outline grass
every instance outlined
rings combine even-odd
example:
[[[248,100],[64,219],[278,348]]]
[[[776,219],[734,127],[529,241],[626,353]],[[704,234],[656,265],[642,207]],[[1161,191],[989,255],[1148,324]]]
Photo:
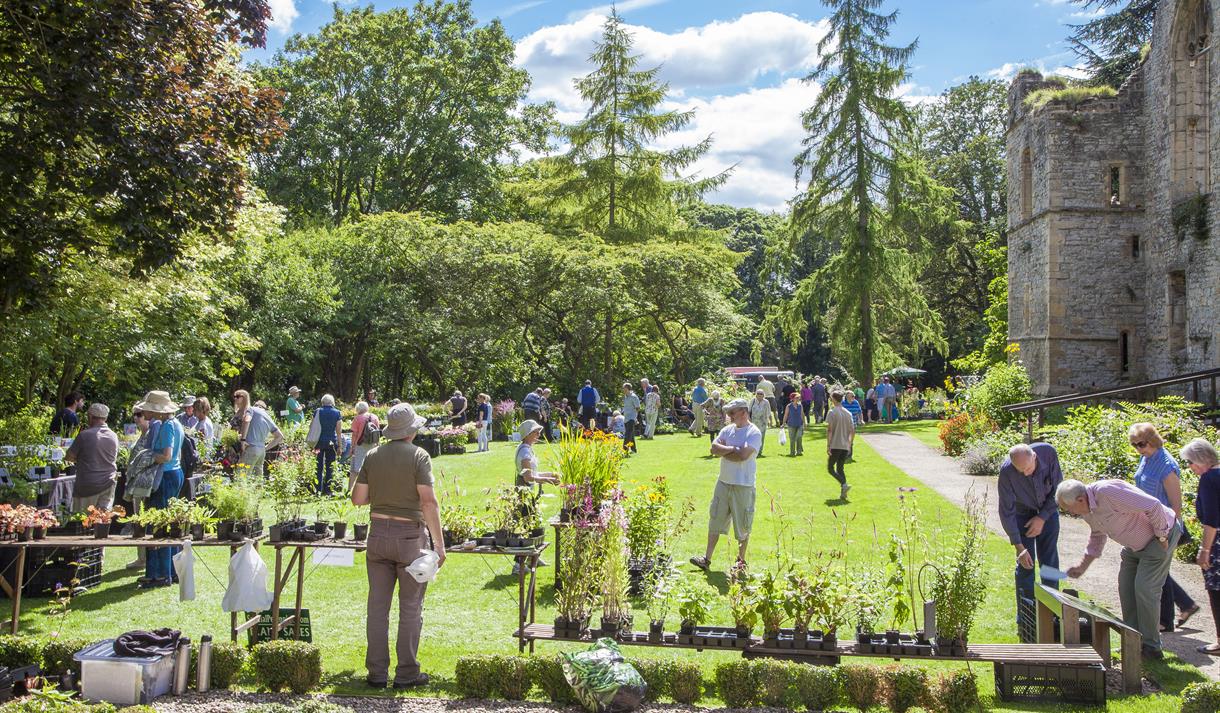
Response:
[[[783,457],[771,430],[758,471],[759,498],[749,559],[756,570],[773,565],[777,550],[802,558],[815,549],[835,546],[837,522],[850,520],[849,553],[852,562],[875,562],[880,566],[889,532],[896,528],[898,487],[916,487],[923,529],[934,546],[951,547],[960,518],[960,510],[886,462],[859,440],[847,473],[854,486],[849,503],[838,501],[838,484],[826,474],[824,430],[817,426],[806,435],[804,458]],[[138,628],[175,627],[197,640],[205,632],[223,639],[230,619],[219,608],[226,578],[227,550],[197,549],[197,599],[179,603],[176,588],[141,592],[134,588],[135,573],[121,569],[132,553],[125,549],[109,549],[102,586],[75,599],[69,612],[61,616],[48,616],[48,600],[25,600],[22,633],[104,638]],[[515,652],[516,582],[507,559],[454,554],[427,593],[420,655],[423,667],[441,683],[415,695],[451,695],[455,659],[466,653],[508,653]],[[314,641],[322,646],[326,691],[365,695],[372,691],[363,686],[365,579],[362,554],[356,554],[356,567],[308,566],[304,600],[311,613]],[[641,482],[660,473],[669,477],[675,499],[693,497],[696,504],[695,525],[674,553],[678,562],[702,551],[706,535],[706,511],[718,471],[716,461],[706,457],[707,440],[676,434],[640,444],[640,453],[627,462],[625,480]],[[513,444],[496,443],[490,453],[440,457],[434,463],[442,504],[460,501],[481,508],[487,499],[484,490],[511,478]],[[993,535],[986,542],[985,567],[994,586],[983,605],[971,640],[981,642],[1015,642],[1010,548]],[[1201,675],[1193,667],[1173,660],[1149,666],[1149,673],[1172,695]],[[1106,710],[1127,713],[1177,710],[1176,695],[1114,698]],[[538,621],[553,619],[552,569],[541,569]],[[732,553],[723,540],[714,559],[710,581],[724,592]],[[924,440],[935,439],[935,423],[911,422],[887,427]],[[729,652],[678,652],[699,662],[709,677],[714,663],[736,657]],[[1058,705],[993,704],[996,711],[1072,711],[1078,709]],[[977,667],[982,693],[991,698],[994,687],[991,667]],[[784,521],[797,535],[793,545],[777,541],[777,532]],[[548,517],[558,509],[558,499],[546,498],[543,506]],[[728,623],[728,607],[722,602],[713,620]],[[562,650],[573,645],[541,642],[540,651]],[[627,647],[628,655],[651,656],[649,652]],[[962,664],[932,663],[930,669],[950,668]],[[264,546],[263,557],[273,564],[272,549]],[[688,576],[703,576],[687,564]],[[546,468],[547,447],[539,451]],[[285,598],[291,602],[291,584]]]
[[[1094,87],[1090,86],[1068,86],[1059,88],[1041,88],[1029,93],[1025,98],[1023,103],[1028,109],[1035,110],[1040,109],[1052,102],[1062,102],[1074,105],[1096,98],[1111,98],[1117,96],[1117,92],[1114,88],[1107,86]]]

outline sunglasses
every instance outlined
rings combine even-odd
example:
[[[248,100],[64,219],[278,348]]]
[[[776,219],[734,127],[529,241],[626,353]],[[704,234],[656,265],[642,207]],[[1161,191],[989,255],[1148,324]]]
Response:
[[[1142,449],[1148,445],[1147,441],[1139,441],[1135,442],[1130,443],[1134,448],[1138,449]]]
[[[133,414],[133,418],[143,418],[144,416],[145,415],[141,412],[134,412]]]

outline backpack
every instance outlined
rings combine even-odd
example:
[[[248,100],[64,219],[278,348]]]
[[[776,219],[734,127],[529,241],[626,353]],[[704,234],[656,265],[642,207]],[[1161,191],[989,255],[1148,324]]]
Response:
[[[180,466],[184,475],[184,480],[191,477],[199,463],[198,446],[196,439],[189,435],[184,435],[180,453]]]
[[[380,441],[382,432],[380,427],[376,426],[370,418],[366,423],[362,431],[360,441],[357,445],[364,446],[377,445]]]

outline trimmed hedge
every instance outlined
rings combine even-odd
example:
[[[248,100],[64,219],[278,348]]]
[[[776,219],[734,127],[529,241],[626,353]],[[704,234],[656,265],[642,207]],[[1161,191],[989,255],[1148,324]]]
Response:
[[[499,691],[494,664],[494,655],[466,655],[458,658],[455,667],[455,681],[458,692],[463,698],[490,699]]]
[[[321,680],[322,672],[320,648],[304,641],[278,640],[257,644],[251,651],[250,658],[257,683],[273,692],[278,692],[286,688],[297,694],[303,694],[318,686]]]
[[[86,639],[64,638],[54,638],[47,641],[42,649],[42,671],[49,675],[61,675],[65,672],[71,670],[79,677],[81,670],[80,663],[73,658],[75,653],[83,649],[92,642]]]
[[[801,705],[810,711],[817,713],[831,710],[842,698],[842,676],[835,666],[802,666],[797,674],[796,685],[796,696]]]
[[[564,674],[558,654],[551,655],[536,655],[529,659],[529,671],[533,682],[550,701],[559,705],[569,705],[577,703],[575,695]]]
[[[1214,713],[1220,710],[1220,683],[1210,681],[1191,683],[1182,690],[1182,704],[1181,713]]]
[[[934,697],[938,710],[944,713],[973,713],[979,709],[980,705],[977,678],[972,672],[963,670],[942,674],[937,681],[934,691]]]
[[[720,698],[728,708],[747,708],[756,706],[759,699],[759,687],[756,675],[758,669],[752,661],[744,659],[717,664],[714,671],[714,679]]]
[[[906,713],[909,709],[924,705],[929,699],[928,675],[925,669],[907,665],[898,665],[884,669],[883,677],[885,682],[884,691],[886,705],[892,713]]]
[[[670,665],[668,675],[668,693],[676,703],[692,705],[700,701],[703,697],[704,685],[703,675],[699,666],[691,661],[675,660]]]
[[[43,657],[44,642],[32,636],[22,635],[0,635],[0,666],[14,668],[35,664],[42,665]]]
[[[753,677],[757,684],[758,700],[763,706],[777,708],[794,708],[797,700],[797,681],[801,665],[792,662],[770,659],[760,659],[753,662]]]
[[[844,695],[848,703],[863,713],[877,703],[879,699],[881,680],[880,670],[877,666],[863,665],[842,665],[840,669],[842,678]]]
[[[670,669],[673,665],[673,660],[655,659],[641,659],[630,662],[647,684],[646,701],[653,702],[660,700],[664,696],[670,695],[668,682]]]

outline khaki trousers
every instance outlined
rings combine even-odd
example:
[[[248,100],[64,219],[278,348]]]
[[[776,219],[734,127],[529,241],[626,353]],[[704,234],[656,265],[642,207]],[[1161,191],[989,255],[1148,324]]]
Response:
[[[396,642],[396,683],[407,683],[417,678],[421,672],[417,657],[422,624],[422,604],[427,585],[419,583],[405,570],[427,546],[426,529],[419,523],[373,518],[367,543],[366,566],[368,583],[366,668],[369,682],[387,682],[389,666],[389,610],[396,584],[398,586],[399,618]]]
[[[1142,636],[1142,647],[1161,650],[1161,641],[1159,629],[1161,596],[1164,583],[1169,572],[1173,551],[1180,536],[1180,530],[1175,526],[1171,531],[1167,548],[1154,538],[1140,551],[1127,547],[1122,548],[1119,575],[1119,596],[1124,623],[1139,630]]]
[[[701,436],[705,425],[705,413],[703,408],[703,404],[693,404],[694,420],[693,424],[694,435]]]
[[[100,493],[94,495],[81,497],[74,496],[72,510],[77,513],[83,512],[87,512],[89,506],[93,506],[102,510],[110,510],[113,506],[116,489],[116,484],[112,482],[108,488]]]

